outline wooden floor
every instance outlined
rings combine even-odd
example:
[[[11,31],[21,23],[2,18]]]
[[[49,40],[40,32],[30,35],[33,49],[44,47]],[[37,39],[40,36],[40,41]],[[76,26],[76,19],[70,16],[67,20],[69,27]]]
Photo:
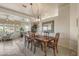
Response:
[[[17,38],[19,39],[15,39],[11,41],[0,42],[0,56],[44,56],[44,52],[42,51],[41,50],[38,46],[36,53],[34,54],[33,55],[33,51],[30,50],[30,47],[28,50],[27,45],[27,43],[25,48],[24,38]],[[59,53],[55,55],[60,56],[76,56],[77,55],[76,52],[73,51],[63,47],[61,47],[59,45],[58,50],[59,48]],[[48,49],[47,56],[53,56],[53,51],[50,49]]]

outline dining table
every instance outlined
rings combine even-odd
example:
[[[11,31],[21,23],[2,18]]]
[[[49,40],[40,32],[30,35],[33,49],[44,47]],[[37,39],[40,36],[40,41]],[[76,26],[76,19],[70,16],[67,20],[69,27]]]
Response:
[[[45,36],[37,36],[35,40],[40,41],[42,44],[43,42],[43,50],[45,54],[46,57],[47,55],[47,49],[48,45],[47,47],[49,41],[55,37]]]

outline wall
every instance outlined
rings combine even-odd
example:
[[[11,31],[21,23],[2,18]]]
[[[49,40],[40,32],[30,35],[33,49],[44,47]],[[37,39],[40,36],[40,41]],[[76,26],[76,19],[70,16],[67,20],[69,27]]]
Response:
[[[67,48],[74,50],[72,51],[77,51],[77,32],[76,23],[77,13],[76,15],[77,11],[76,13],[77,8],[76,10],[77,6],[76,8],[77,5],[73,4],[63,4],[59,5],[59,7],[58,16],[50,18],[45,19],[44,21],[40,22],[39,27],[40,30],[37,32],[41,32],[42,24],[41,26],[42,22],[53,20],[54,20],[54,26],[55,24],[54,28],[55,32],[53,33],[50,34],[52,35],[57,32],[61,32],[60,33],[59,45],[60,45]]]
[[[70,8],[69,10],[69,5],[65,5],[63,6],[59,6],[59,14],[58,12],[59,16],[54,17],[50,18],[48,18],[44,20],[41,22],[40,21],[39,28],[38,32],[42,32],[41,31],[42,24],[41,26],[42,22],[51,21],[49,20],[54,20],[54,26],[55,24],[54,28],[55,32],[50,34],[52,36],[54,33],[59,32],[60,32],[61,36],[60,34],[59,45],[61,45],[65,47],[69,47],[69,33],[70,35],[69,30],[70,32],[69,25],[70,27],[69,21],[70,23],[69,18],[70,20],[69,15],[70,15],[69,12]]]
[[[77,48],[78,54],[79,57],[79,3],[74,4],[76,5],[76,20],[78,20],[78,26],[76,23],[76,29],[77,35],[76,33],[77,36],[77,38],[78,42],[77,40],[78,45],[77,43],[78,50]]]
[[[78,32],[77,25],[77,16],[78,18],[77,13],[77,7],[78,9],[77,4],[70,4],[70,49],[74,49],[72,50],[77,51],[78,44],[76,43],[78,43],[77,38],[77,32],[78,34],[77,30]],[[78,11],[78,13],[79,13],[79,12]]]
[[[70,12],[69,14],[70,10],[69,12],[70,8],[69,4],[62,4],[64,5],[59,5],[59,15],[57,20],[56,21],[56,32],[60,32],[61,36],[60,34],[59,46],[60,44],[61,46],[69,48],[69,43],[70,35],[69,31],[70,33],[70,19],[69,21],[70,17]]]
[[[76,22],[77,18],[79,18],[78,16],[79,16],[78,14],[79,14],[79,9],[77,9],[79,6],[78,4],[64,4],[59,6],[59,15],[57,20],[55,20],[56,28],[55,30],[56,30],[56,32],[59,31],[61,34],[59,45],[62,45],[62,46],[66,47],[74,51],[76,51],[77,52],[77,47],[78,45],[77,44],[78,42],[77,42],[77,35],[79,35],[77,34],[78,33],[77,24],[76,23],[77,21]],[[77,13],[78,13],[78,14]]]
[[[52,20],[54,20],[54,23],[55,23],[56,18],[57,20],[57,16],[54,17],[48,18],[47,18],[39,22],[38,27],[38,31],[37,31],[40,35],[43,34],[42,31],[42,23],[44,22],[48,22]],[[54,36],[55,30],[55,26],[54,28],[54,33],[51,33],[48,35],[53,36]],[[56,24],[54,24],[54,25],[55,25]]]

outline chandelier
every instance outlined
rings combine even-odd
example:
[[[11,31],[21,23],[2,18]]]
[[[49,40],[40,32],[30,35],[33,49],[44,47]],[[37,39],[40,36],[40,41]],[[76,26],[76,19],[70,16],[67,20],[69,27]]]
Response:
[[[41,21],[41,16],[39,15],[35,15],[34,13],[35,9],[33,12],[33,4],[32,3],[28,4],[30,5],[33,17],[34,17],[35,22],[37,22]],[[39,7],[40,6],[36,6],[38,7],[37,11],[38,13],[36,14],[39,14],[39,10],[40,12]],[[27,8],[27,6],[23,4],[22,6],[25,8]]]

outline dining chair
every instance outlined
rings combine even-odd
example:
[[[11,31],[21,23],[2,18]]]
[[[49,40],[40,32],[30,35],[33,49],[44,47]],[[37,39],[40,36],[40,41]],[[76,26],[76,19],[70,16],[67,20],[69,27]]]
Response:
[[[40,47],[43,52],[43,42],[42,42],[39,40],[36,39],[38,38],[42,35],[37,35],[35,36],[34,45],[34,51],[33,52],[35,55],[37,47]]]
[[[26,36],[28,46],[27,44],[27,47],[28,49],[30,44],[31,46],[31,51],[34,43],[35,35],[36,34],[32,32],[28,32],[28,36]]]
[[[31,42],[31,32],[27,32],[29,33],[25,36],[25,39],[27,39],[27,45],[28,43],[27,47],[28,49]]]
[[[56,33],[55,37],[50,40],[49,39],[48,46],[49,48],[53,48],[54,55],[56,55],[56,51],[58,54],[58,44],[60,33]]]
[[[31,51],[34,44],[35,39],[35,35],[36,33],[35,32],[31,32]]]

